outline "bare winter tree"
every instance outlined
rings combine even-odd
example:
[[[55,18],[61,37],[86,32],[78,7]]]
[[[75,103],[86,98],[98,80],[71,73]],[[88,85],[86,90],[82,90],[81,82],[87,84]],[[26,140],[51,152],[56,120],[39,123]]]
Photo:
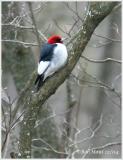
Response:
[[[98,33],[95,29],[102,24],[101,22],[111,14],[115,14],[117,10],[119,10],[121,4],[116,2],[50,2],[2,2],[2,32],[3,60],[2,65],[4,74],[3,75],[3,86],[2,97],[3,101],[2,106],[2,131],[3,135],[2,148],[2,153],[4,158],[8,157],[15,158],[84,158],[88,157],[93,158],[95,155],[100,157],[99,152],[101,149],[104,155],[104,150],[113,146],[116,156],[120,158],[120,147],[121,143],[120,136],[120,119],[116,122],[117,126],[117,133],[113,135],[107,135],[108,129],[104,126],[107,132],[103,134],[102,126],[109,123],[108,116],[105,118],[106,111],[105,106],[111,106],[105,102],[105,97],[108,97],[108,100],[115,105],[116,110],[112,109],[115,112],[120,113],[121,101],[121,95],[119,87],[115,86],[116,82],[120,80],[121,76],[120,71],[121,60],[119,55],[119,59],[110,56],[106,58],[101,55],[102,59],[95,58],[90,58],[88,54],[86,55],[86,49],[90,44],[90,39],[94,37],[101,38],[98,44],[92,47],[97,50],[102,47],[114,44],[120,44],[121,40],[118,38],[111,38]],[[35,93],[34,90],[34,82],[37,74],[35,62],[37,62],[41,46],[47,41],[47,37],[53,32],[59,32],[65,36],[65,42],[69,54],[67,64],[55,74],[47,79],[39,91]],[[97,65],[106,65],[111,68],[110,63],[118,66],[118,73],[113,80],[112,85],[106,83],[108,78],[101,73],[105,71],[105,67],[99,69],[102,77],[100,81],[97,76],[88,73],[88,69],[87,62]],[[58,113],[54,110],[55,106],[50,103],[52,98],[51,96],[60,90],[62,84],[67,84],[64,88],[67,102],[65,109]],[[66,12],[70,12],[72,16],[72,24],[66,25],[59,22],[58,20],[62,16],[58,13],[58,19],[54,16],[55,10],[52,8],[55,3],[58,8],[58,6],[66,8]],[[6,89],[6,83],[4,79],[12,74],[12,81],[15,86],[17,94],[15,98],[11,100],[11,90]],[[46,19],[37,21],[37,17],[45,10],[44,15],[48,12],[49,15],[51,8],[52,17],[52,23],[50,19],[45,22]],[[88,101],[86,90],[86,88],[91,89],[95,88],[100,90],[93,90],[93,95],[90,96],[90,104],[85,101]],[[117,26],[117,23],[113,24],[116,35],[120,35],[119,26]],[[60,125],[56,123],[58,117],[63,117]],[[14,143],[15,148],[11,149],[12,143]],[[90,115],[87,121],[86,114]],[[43,22],[48,24],[43,26]],[[83,121],[79,120],[82,116]],[[84,103],[82,97],[85,97]],[[17,138],[13,140],[12,137],[16,137]],[[10,56],[7,52],[11,52]],[[77,94],[77,98],[73,96]],[[93,100],[98,99],[98,102]],[[83,109],[81,114],[80,116],[81,109]],[[105,155],[106,158],[110,155]],[[62,95],[61,100],[63,97],[63,92]],[[89,105],[93,108],[88,107]],[[65,105],[61,103],[60,105]],[[105,138],[110,138],[110,140]]]

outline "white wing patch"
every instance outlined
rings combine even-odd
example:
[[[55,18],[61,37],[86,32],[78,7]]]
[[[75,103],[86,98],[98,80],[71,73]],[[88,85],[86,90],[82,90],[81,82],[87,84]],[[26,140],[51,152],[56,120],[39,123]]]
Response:
[[[40,61],[40,63],[38,63],[38,74],[40,75],[46,70],[50,63],[49,61]]]

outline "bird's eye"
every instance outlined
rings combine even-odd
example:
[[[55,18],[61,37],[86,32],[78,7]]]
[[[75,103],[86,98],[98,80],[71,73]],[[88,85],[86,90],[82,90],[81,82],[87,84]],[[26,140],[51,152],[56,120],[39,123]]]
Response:
[[[57,39],[57,42],[62,43],[62,39]]]

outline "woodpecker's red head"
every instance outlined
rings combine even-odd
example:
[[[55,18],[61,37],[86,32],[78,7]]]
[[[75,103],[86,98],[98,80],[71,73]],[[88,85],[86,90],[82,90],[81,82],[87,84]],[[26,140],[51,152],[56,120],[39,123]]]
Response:
[[[57,35],[52,35],[54,36],[49,37],[48,42],[50,44],[59,43],[63,43],[61,36]]]

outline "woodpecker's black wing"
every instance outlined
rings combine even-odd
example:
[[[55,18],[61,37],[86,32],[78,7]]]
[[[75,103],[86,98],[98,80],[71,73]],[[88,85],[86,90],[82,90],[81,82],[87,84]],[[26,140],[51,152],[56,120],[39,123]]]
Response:
[[[52,59],[54,48],[58,45],[56,44],[49,44],[47,43],[42,47],[41,52],[39,62],[42,61],[50,61]]]

